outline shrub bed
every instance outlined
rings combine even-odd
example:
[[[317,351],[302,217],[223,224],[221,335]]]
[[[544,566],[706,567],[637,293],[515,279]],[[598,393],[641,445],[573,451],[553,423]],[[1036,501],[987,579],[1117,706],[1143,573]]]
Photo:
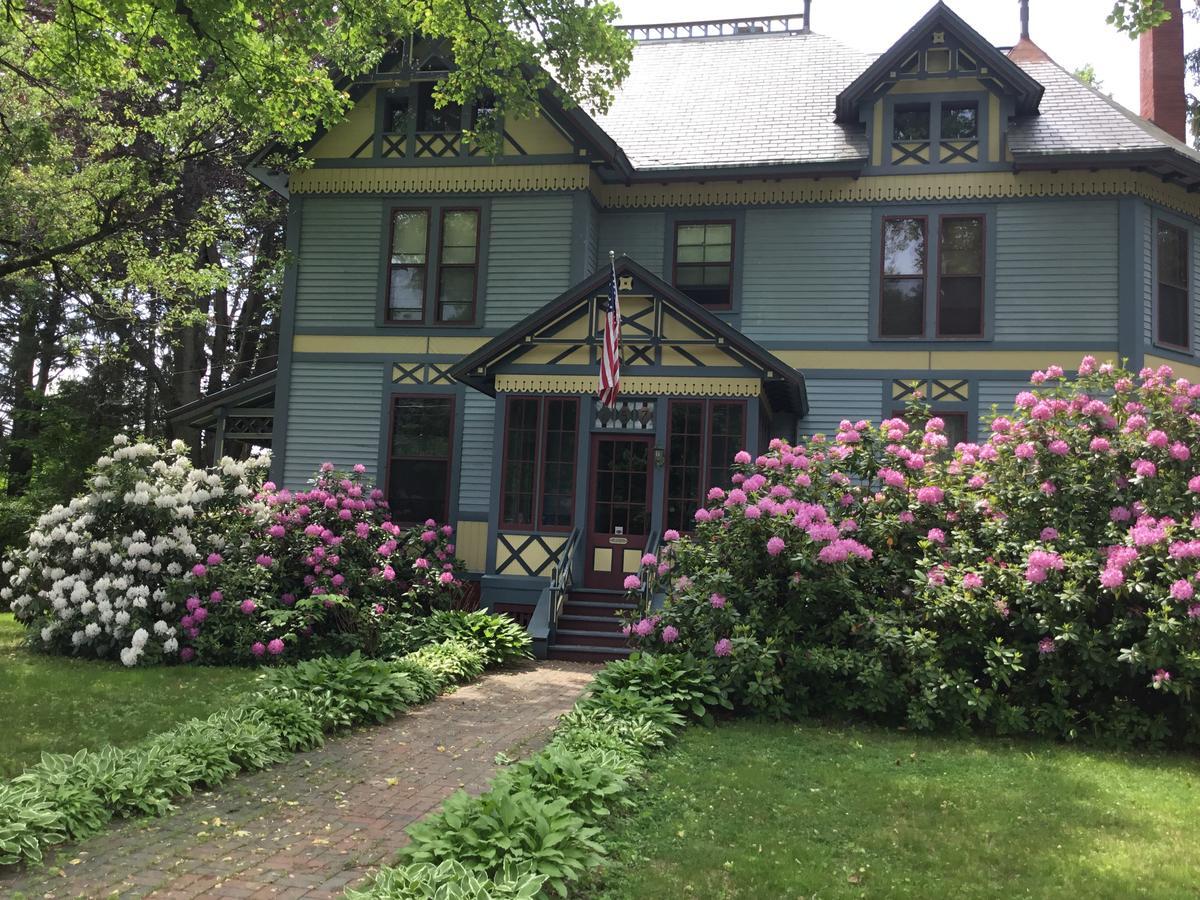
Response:
[[[774,714],[850,712],[915,728],[956,727],[1072,738],[1086,733],[1126,743],[1148,740],[1195,744],[1200,738],[1200,713],[1191,698],[1200,676],[1200,604],[1195,597],[1200,555],[1200,470],[1192,456],[1200,435],[1200,389],[1164,368],[1133,375],[1087,357],[1070,381],[1057,366],[1033,375],[1034,389],[1017,395],[1013,414],[993,416],[987,439],[949,449],[942,420],[920,405],[878,426],[845,420],[835,436],[794,447],[777,440],[757,460],[739,452],[731,490],[712,489],[689,538],[670,533],[660,558],[648,558],[632,589],[649,580],[668,597],[661,612],[643,611],[627,626],[632,639],[645,649],[707,656],[739,706]]]
[[[485,638],[463,639],[462,630],[488,631],[479,623],[489,617],[500,634],[501,618],[472,613],[469,626],[459,621],[468,615],[449,613],[441,618],[455,636],[392,660],[368,659],[356,651],[343,658],[323,657],[270,671],[263,689],[244,698],[239,704],[203,719],[192,719],[128,749],[109,747],[70,754],[44,754],[41,761],[7,782],[0,782],[0,865],[41,860],[45,847],[85,838],[116,817],[165,814],[179,798],[188,796],[198,787],[215,787],[241,771],[255,771],[286,759],[291,753],[321,745],[327,733],[365,724],[381,722],[414,705],[424,703],[452,685],[478,677],[490,659],[528,654],[528,640],[524,648],[487,643]]]
[[[260,664],[355,651],[382,657],[414,645],[413,622],[432,610],[449,608],[462,591],[462,563],[454,555],[453,528],[432,521],[404,530],[390,521],[381,491],[370,483],[362,465],[342,473],[326,462],[306,490],[293,492],[262,481],[270,458],[263,456],[240,462],[225,458],[214,469],[194,469],[179,441],[167,449],[118,437],[111,452],[98,461],[89,493],[40,517],[25,549],[9,555],[2,567],[6,580],[0,598],[48,651],[118,659],[128,666],[165,661]]]
[[[614,811],[628,807],[631,782],[648,768],[650,754],[666,745],[673,733],[691,721],[706,719],[714,707],[729,705],[708,664],[684,655],[660,656],[636,653],[627,660],[611,663],[601,671],[572,711],[561,718],[551,742],[542,752],[500,773],[490,790],[477,798],[461,791],[448,799],[441,810],[407,829],[412,841],[402,852],[400,865],[382,869],[368,886],[346,893],[353,900],[407,900],[414,897],[530,898],[554,894],[565,897],[570,887],[605,858],[600,826]]]

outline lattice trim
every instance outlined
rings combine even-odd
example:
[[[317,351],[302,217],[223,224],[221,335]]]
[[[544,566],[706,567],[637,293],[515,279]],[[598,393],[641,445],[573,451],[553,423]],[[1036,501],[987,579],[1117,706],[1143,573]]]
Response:
[[[723,397],[758,397],[761,392],[761,380],[753,378],[697,378],[685,376],[631,376],[620,379],[622,393],[653,395]],[[523,374],[502,374],[495,378],[496,391],[523,393],[591,394],[596,392],[597,378],[593,375]]]
[[[298,194],[325,193],[407,193],[577,190],[586,188],[589,183],[589,171],[587,165],[555,165],[469,166],[416,168],[380,167],[310,169],[292,174],[289,184],[290,190]]]

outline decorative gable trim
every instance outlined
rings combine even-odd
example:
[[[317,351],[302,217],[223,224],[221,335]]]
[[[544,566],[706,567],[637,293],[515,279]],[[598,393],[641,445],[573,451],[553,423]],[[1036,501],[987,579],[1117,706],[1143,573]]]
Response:
[[[385,167],[315,168],[295,173],[290,180],[290,191],[300,194],[355,193],[412,194],[580,190],[588,187],[590,180],[589,165],[534,165],[409,168]]]
[[[972,76],[992,81],[1014,98],[1016,115],[1032,115],[1037,113],[1044,88],[1018,65],[998,50],[942,2],[938,3],[839,95],[836,104],[836,118],[838,122],[853,123],[858,121],[860,103],[871,98],[881,88],[905,79],[960,70],[969,65]],[[945,57],[939,56],[937,67],[926,57],[928,53],[946,53]],[[942,50],[941,46],[951,43],[951,36],[956,48]]]

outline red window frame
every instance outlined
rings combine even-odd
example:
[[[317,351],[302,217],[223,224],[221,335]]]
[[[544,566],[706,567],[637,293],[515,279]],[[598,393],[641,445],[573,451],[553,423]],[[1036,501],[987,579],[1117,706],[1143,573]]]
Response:
[[[880,281],[878,303],[879,314],[878,329],[880,338],[898,340],[914,340],[926,337],[926,312],[928,301],[929,279],[929,217],[925,215],[895,215],[883,217],[880,232],[880,244],[879,273]],[[893,335],[884,333],[883,328],[885,287],[890,280],[910,280],[919,277],[923,283],[921,295],[922,300],[921,331],[914,335]],[[921,222],[925,246],[923,269],[921,275],[887,275],[886,270],[886,253],[885,244],[888,222],[916,220]]]
[[[708,398],[673,398],[668,402],[667,417],[667,438],[663,514],[664,528],[675,527],[669,516],[671,499],[686,500],[690,498],[673,498],[670,491],[671,471],[671,443],[674,436],[671,429],[674,408],[679,405],[701,405],[700,437],[701,441],[699,468],[700,480],[699,495],[692,510],[688,510],[678,531],[691,531],[695,525],[690,514],[706,501],[707,493],[711,488],[713,467],[711,457],[713,438],[713,407],[717,405],[739,406],[742,411],[742,425],[741,444],[744,448],[748,432],[748,402],[742,399]],[[729,459],[729,466],[733,464],[732,454]],[[689,432],[688,437],[696,436]]]
[[[733,306],[733,291],[736,250],[736,219],[701,219],[699,220],[675,221],[673,239],[672,284],[686,295],[688,289],[678,284],[679,254],[679,232],[682,227],[693,226],[728,225],[730,229],[730,257],[728,263],[684,263],[685,266],[715,267],[727,265],[729,270],[727,283],[728,301],[722,304],[714,304],[696,301],[706,309],[715,310],[730,310]]]
[[[434,285],[434,311],[436,323],[440,325],[470,327],[475,325],[478,311],[477,300],[482,214],[482,209],[478,207],[443,207],[440,212],[438,224],[438,254]],[[475,214],[475,233],[474,258],[471,264],[444,262],[445,221],[447,213],[468,212]],[[458,320],[442,319],[442,274],[445,269],[469,269],[472,273],[471,304],[470,318]]]
[[[579,434],[579,401],[577,397],[516,395],[506,398],[505,415],[505,429],[503,437],[500,482],[500,526],[506,529],[536,532],[569,532],[574,528],[575,514],[576,478],[578,474]],[[573,462],[571,484],[571,510],[570,521],[563,525],[543,523],[542,508],[545,495],[545,482],[547,450],[550,434],[548,427],[548,406],[552,401],[567,404],[572,408],[567,418],[574,424],[575,446],[575,457]],[[506,497],[507,493],[504,481],[508,470],[509,456],[508,424],[511,420],[511,411],[514,403],[532,401],[536,402],[534,475],[531,511],[531,521],[526,523],[511,521]]]
[[[386,473],[384,488],[384,495],[390,502],[391,476],[393,464],[398,460],[430,460],[445,461],[447,474],[441,516],[431,516],[441,524],[446,524],[450,518],[453,477],[454,441],[456,430],[456,399],[453,394],[433,393],[396,393],[391,395],[389,413],[389,423],[387,436]],[[414,400],[435,400],[447,402],[449,427],[447,438],[446,456],[418,455],[410,455],[399,457],[394,455],[394,437],[397,401]],[[420,522],[397,520],[397,524],[418,524]]]
[[[428,305],[431,237],[433,217],[431,207],[398,206],[390,208],[388,242],[386,247],[387,259],[387,269],[385,283],[385,320],[387,324],[412,327],[425,324]],[[392,318],[391,291],[393,268],[416,268],[409,265],[397,265],[392,263],[396,214],[403,212],[424,212],[426,216],[426,225],[424,262],[421,267],[423,271],[422,300],[419,319],[405,320]]]
[[[1174,222],[1158,219],[1155,224],[1155,231],[1154,314],[1154,342],[1158,345],[1177,350],[1190,351],[1192,322],[1191,311],[1191,235],[1190,230]],[[1182,243],[1184,255],[1182,270],[1185,276],[1185,283],[1181,285],[1165,282],[1162,277],[1161,254],[1159,247],[1159,231],[1165,227],[1182,233],[1183,239]],[[1164,286],[1176,290],[1182,290],[1184,294],[1184,312],[1185,318],[1183,330],[1184,343],[1177,343],[1164,338],[1162,334],[1162,290]]]
[[[935,299],[935,334],[937,338],[952,339],[981,339],[985,334],[985,300],[987,260],[987,223],[985,214],[945,214],[938,217],[938,232],[937,281]],[[942,281],[943,277],[956,278],[973,277],[978,278],[979,286],[978,312],[979,316],[979,331],[970,333],[943,334],[941,329],[942,313]],[[944,275],[943,266],[944,224],[956,220],[978,220],[980,228],[979,272],[974,275]]]

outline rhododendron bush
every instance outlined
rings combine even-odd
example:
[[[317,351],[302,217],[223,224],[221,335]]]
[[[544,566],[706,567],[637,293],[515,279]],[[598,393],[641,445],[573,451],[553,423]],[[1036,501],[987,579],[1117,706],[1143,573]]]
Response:
[[[389,644],[401,639],[410,616],[449,606],[462,590],[461,565],[453,556],[452,528],[432,522],[406,530],[390,522],[381,492],[367,481],[362,465],[345,474],[326,463],[308,489],[291,493],[263,480],[270,458],[224,459],[212,469],[193,468],[180,441],[165,449],[119,436],[110,454],[99,459],[89,493],[41,517],[24,550],[12,554],[2,565],[7,581],[0,594],[45,649],[120,660],[127,665],[167,660],[217,662],[269,661],[356,650],[390,652],[410,649]]]
[[[646,649],[708,656],[742,704],[778,713],[835,711],[862,714],[915,727],[977,727],[1004,733],[1034,732],[1069,737],[1092,732],[1123,740],[1199,741],[1200,719],[1191,695],[1200,673],[1200,489],[1200,386],[1175,378],[1169,368],[1132,375],[1087,357],[1071,379],[1053,365],[1016,397],[1013,414],[994,416],[979,443],[948,448],[943,422],[920,405],[880,425],[843,421],[836,436],[793,447],[778,440],[758,459],[739,453],[731,490],[713,489],[697,514],[694,536],[666,533],[661,553],[645,558],[642,574],[626,586],[666,591],[665,608],[641,611],[628,625],[631,639]]]

